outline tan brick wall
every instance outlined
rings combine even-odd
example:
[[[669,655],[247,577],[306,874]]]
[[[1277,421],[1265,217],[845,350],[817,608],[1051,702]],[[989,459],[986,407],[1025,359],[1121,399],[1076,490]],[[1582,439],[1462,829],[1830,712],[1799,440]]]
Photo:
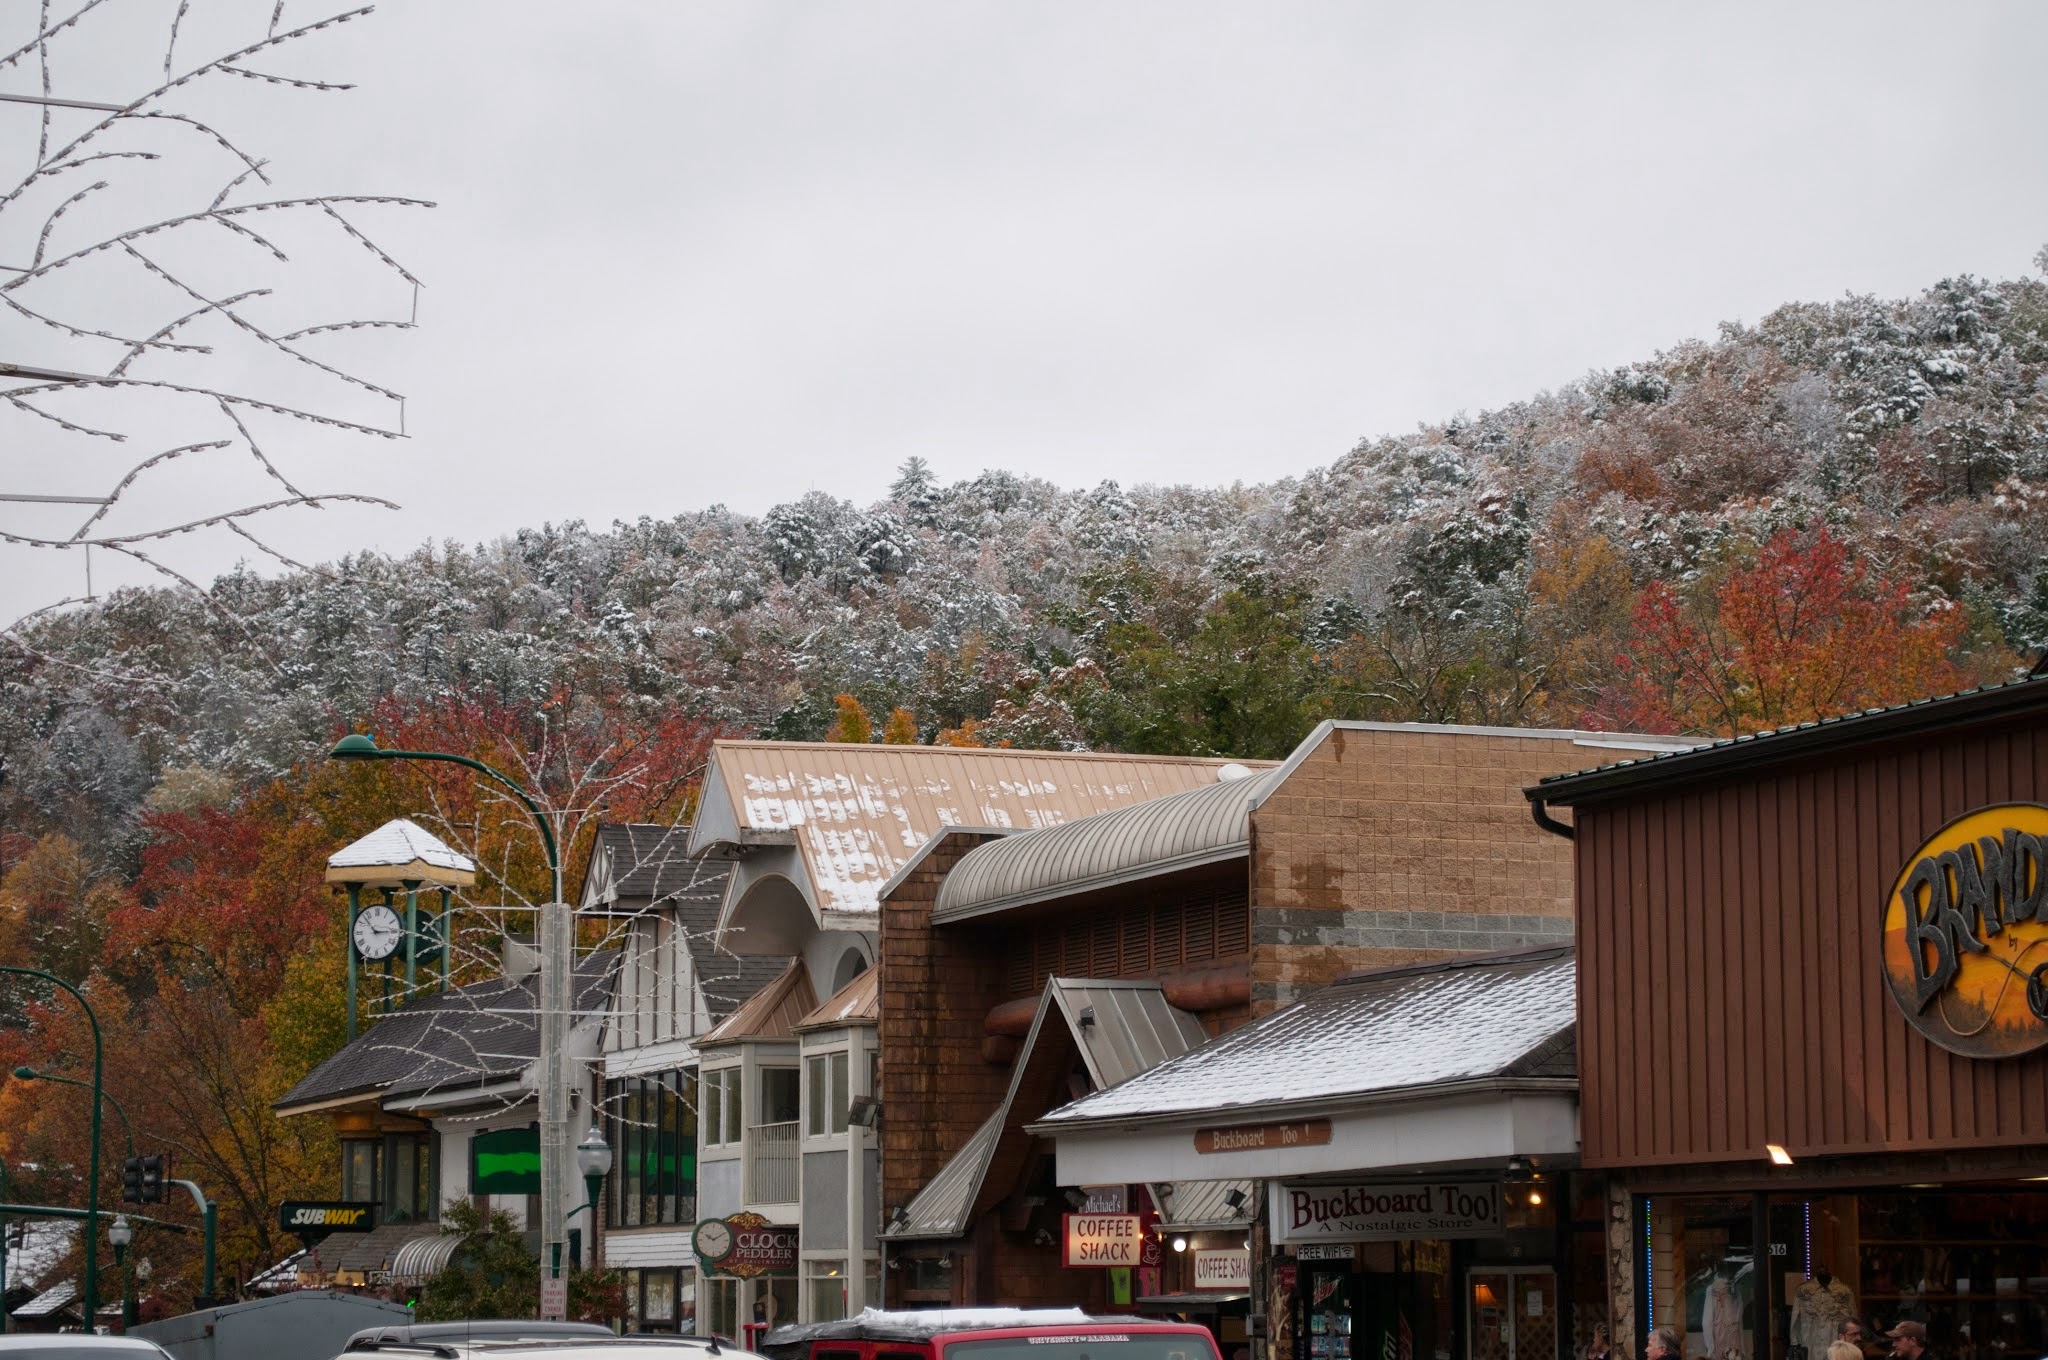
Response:
[[[1253,1013],[1264,1014],[1352,969],[1418,962],[1451,955],[1563,942],[1571,938],[1572,844],[1535,826],[1522,789],[1543,776],[1600,764],[1615,752],[1578,745],[1568,739],[1430,729],[1372,730],[1339,727],[1332,732],[1253,815]]]

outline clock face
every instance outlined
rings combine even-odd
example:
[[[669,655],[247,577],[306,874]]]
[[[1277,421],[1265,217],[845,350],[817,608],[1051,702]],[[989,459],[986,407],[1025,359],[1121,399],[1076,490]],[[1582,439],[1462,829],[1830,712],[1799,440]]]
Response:
[[[732,1235],[729,1226],[720,1220],[706,1220],[698,1225],[695,1232],[695,1251],[703,1260],[715,1262],[725,1257],[732,1248]]]
[[[403,934],[403,921],[392,908],[379,904],[363,909],[357,917],[352,933],[352,940],[359,955],[366,960],[379,961],[390,957],[397,949]]]

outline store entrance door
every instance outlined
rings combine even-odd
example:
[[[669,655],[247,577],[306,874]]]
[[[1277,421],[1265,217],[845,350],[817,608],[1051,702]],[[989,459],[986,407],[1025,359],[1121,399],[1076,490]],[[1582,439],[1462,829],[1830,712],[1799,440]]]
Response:
[[[1557,1360],[1559,1315],[1556,1274],[1549,1268],[1502,1268],[1474,1270],[1468,1276],[1470,1360]]]

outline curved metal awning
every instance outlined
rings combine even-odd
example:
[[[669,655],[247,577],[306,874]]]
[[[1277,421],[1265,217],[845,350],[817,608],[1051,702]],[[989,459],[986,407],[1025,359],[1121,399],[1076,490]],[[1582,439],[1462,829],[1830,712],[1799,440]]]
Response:
[[[1250,809],[1282,776],[1283,770],[1267,769],[1127,807],[991,841],[963,856],[944,880],[931,917],[934,926],[987,916],[1014,908],[1248,855]]]
[[[447,1266],[466,1239],[458,1233],[442,1233],[432,1236],[415,1238],[402,1244],[392,1258],[391,1271],[392,1283],[402,1285],[420,1285]]]

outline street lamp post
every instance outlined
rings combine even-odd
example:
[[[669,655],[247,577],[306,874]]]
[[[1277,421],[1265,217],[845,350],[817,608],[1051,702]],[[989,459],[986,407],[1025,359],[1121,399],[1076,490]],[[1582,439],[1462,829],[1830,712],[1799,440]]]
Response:
[[[563,896],[562,868],[555,828],[524,789],[500,772],[476,760],[451,753],[382,749],[370,734],[352,734],[339,740],[328,757],[335,760],[396,759],[446,762],[463,766],[490,778],[511,793],[527,811],[541,836],[552,880],[552,898],[539,910],[539,1099],[542,1189],[540,1211],[543,1228],[540,1258],[543,1270],[558,1269],[566,1232],[562,1201],[562,1177],[569,1155],[568,1113],[570,1086],[566,1053],[570,999],[571,918]]]
[[[569,1212],[571,1217],[585,1209],[590,1211],[589,1231],[590,1249],[585,1264],[593,1269],[596,1263],[599,1205],[603,1183],[613,1167],[614,1155],[597,1124],[593,1124],[575,1150],[575,1161],[586,1188],[586,1203]]]
[[[134,1237],[134,1231],[124,1214],[117,1214],[108,1231],[108,1238],[114,1249],[116,1266],[123,1276],[122,1328],[124,1335],[136,1320],[136,1302],[133,1271],[127,1267],[126,1258],[127,1250]]]
[[[90,1089],[92,1093],[88,1181],[88,1191],[83,1215],[85,1224],[85,1259],[82,1303],[88,1327],[96,1313],[98,1301],[98,1190],[100,1166],[99,1153],[102,1119],[103,1075],[102,1040],[96,1014],[80,990],[72,984],[46,971],[10,965],[0,965],[0,973],[36,978],[63,988],[75,998],[88,1018],[93,1038],[93,1073]]]
[[[93,1089],[91,1083],[75,1078],[41,1071],[24,1064],[13,1069],[12,1077],[24,1081],[42,1081],[71,1086],[89,1091]],[[132,1123],[122,1104],[111,1094],[101,1091],[99,1098],[112,1107],[123,1123],[127,1157],[135,1157],[135,1146]]]

